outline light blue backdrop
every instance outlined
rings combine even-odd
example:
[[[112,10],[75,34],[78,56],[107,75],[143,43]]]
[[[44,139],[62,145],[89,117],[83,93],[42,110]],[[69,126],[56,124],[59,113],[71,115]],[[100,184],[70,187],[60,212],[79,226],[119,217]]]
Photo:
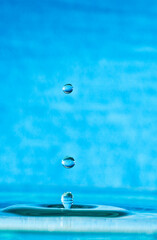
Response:
[[[150,0],[122,1],[113,0],[109,1],[97,0],[59,0],[54,1],[42,0],[29,0],[25,1],[17,0],[0,0],[0,152],[0,186],[11,185],[55,186],[59,188],[64,186],[93,187],[130,187],[157,188],[157,58],[157,1]],[[64,169],[61,164],[61,159],[67,155],[74,157],[77,165],[71,170]],[[66,83],[72,83],[75,89],[71,95],[65,95],[62,91],[62,86]]]

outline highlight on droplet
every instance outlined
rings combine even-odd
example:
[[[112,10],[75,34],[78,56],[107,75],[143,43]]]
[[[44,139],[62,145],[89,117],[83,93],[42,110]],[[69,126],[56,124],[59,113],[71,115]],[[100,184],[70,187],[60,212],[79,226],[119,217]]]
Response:
[[[61,197],[61,201],[65,209],[70,209],[73,203],[73,196],[71,192],[65,192]]]
[[[71,168],[75,166],[75,161],[73,157],[66,156],[62,161],[62,165],[66,168]]]
[[[62,89],[65,94],[70,94],[73,90],[73,86],[70,84],[65,84]]]

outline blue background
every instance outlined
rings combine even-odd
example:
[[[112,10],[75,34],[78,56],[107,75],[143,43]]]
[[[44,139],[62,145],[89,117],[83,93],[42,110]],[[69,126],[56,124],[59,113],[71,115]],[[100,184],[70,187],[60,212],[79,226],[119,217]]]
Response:
[[[157,188],[157,100],[157,2],[152,0],[138,1],[114,0],[109,1],[97,0],[65,0],[47,1],[29,0],[25,1],[15,0],[0,0],[0,152],[0,186],[21,186],[24,190],[24,186],[47,186],[59,188],[74,187],[85,187],[89,188],[96,187],[147,188],[152,189]],[[67,155],[74,157],[77,165],[71,170],[64,169],[61,164],[61,159]],[[62,86],[66,83],[72,83],[75,89],[71,95],[65,95],[62,91]]]

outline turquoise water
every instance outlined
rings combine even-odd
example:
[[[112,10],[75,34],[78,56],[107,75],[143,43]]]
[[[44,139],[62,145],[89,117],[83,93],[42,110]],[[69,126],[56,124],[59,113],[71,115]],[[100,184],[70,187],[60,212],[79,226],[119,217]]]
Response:
[[[48,240],[52,239],[59,240],[63,239],[68,240],[95,240],[93,239],[100,240],[134,240],[132,239],[139,240],[152,240],[157,238],[157,235],[150,236],[149,234],[144,234],[140,235],[136,234],[131,235],[127,234],[86,234],[75,233],[73,234],[52,234],[38,233],[34,234],[30,233],[18,233],[14,232],[12,233],[5,233],[1,234],[1,237],[4,239],[16,240],[14,239],[21,240],[25,239],[34,240],[42,240],[44,239]]]
[[[69,239],[133,239],[156,239],[157,229],[157,209],[156,192],[131,191],[121,190],[107,189],[102,192],[100,191],[84,193],[79,192],[75,193],[75,198],[73,208],[68,210],[64,209],[60,204],[58,193],[53,190],[51,194],[47,192],[35,193],[5,193],[1,194],[0,233],[0,237],[6,239],[12,239],[16,237],[18,239],[42,239],[46,237],[46,239],[62,239],[60,238]]]
[[[128,234],[107,234],[109,233],[103,234],[88,234],[90,233],[84,234],[77,233],[71,234],[62,234],[36,233],[35,234],[31,233],[21,233],[13,232],[11,233],[2,233],[1,236],[3,239],[14,240],[16,239],[19,240],[27,239],[32,240],[41,240],[45,239],[48,240],[52,239],[59,240],[63,239],[68,240],[110,240],[134,240],[132,239],[139,240],[153,240],[157,239],[157,235],[141,234],[143,235],[135,234],[130,235]]]
[[[0,0],[0,9],[0,134],[0,238],[5,239],[130,239],[157,239],[157,173],[156,127],[157,117],[156,111],[157,101],[157,43],[156,39],[157,13],[157,4],[155,0],[112,1],[54,0],[29,0],[25,1],[17,0]],[[74,204],[71,210],[61,210],[61,195],[67,191],[72,192],[74,197]],[[76,166],[69,171],[60,165],[64,156],[73,156],[76,161]],[[62,87],[67,83],[71,83],[75,90],[70,94],[64,94]],[[154,189],[154,191],[130,190],[122,189]],[[52,209],[44,206],[56,206],[57,210]],[[87,209],[79,208],[88,205]],[[72,90],[71,85],[67,92]],[[93,208],[88,206],[98,206]]]
[[[16,192],[16,185],[20,184],[22,189],[32,184],[40,188],[41,184],[59,188],[64,185],[63,193],[69,185],[79,187],[106,187],[157,188],[157,169],[156,128],[157,116],[156,112],[157,100],[157,43],[156,39],[157,13],[157,0],[135,0],[129,1],[123,0],[99,1],[89,0],[29,0],[25,1],[17,0],[0,0],[0,7],[0,112],[0,187],[11,184]],[[68,176],[66,170],[59,163],[66,156],[73,156],[77,163]],[[62,87],[67,83],[71,83],[75,90],[70,94],[63,94]]]

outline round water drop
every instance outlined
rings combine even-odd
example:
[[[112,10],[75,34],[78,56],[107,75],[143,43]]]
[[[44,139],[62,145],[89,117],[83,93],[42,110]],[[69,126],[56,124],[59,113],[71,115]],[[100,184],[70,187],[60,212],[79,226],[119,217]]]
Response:
[[[66,157],[62,160],[62,165],[66,168],[70,168],[74,167],[75,163],[75,162],[74,158],[68,156]]]
[[[65,84],[62,89],[65,94],[70,94],[73,90],[73,86],[70,84]]]
[[[70,209],[73,203],[73,196],[71,192],[67,192],[63,194],[61,198],[61,201],[65,209]]]

